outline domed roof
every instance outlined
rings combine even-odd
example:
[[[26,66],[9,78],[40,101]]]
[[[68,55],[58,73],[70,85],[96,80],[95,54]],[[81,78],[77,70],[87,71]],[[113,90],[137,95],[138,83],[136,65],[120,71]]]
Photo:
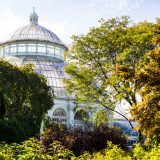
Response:
[[[20,28],[15,31],[10,40],[41,40],[45,41],[56,42],[62,44],[61,40],[58,37],[58,36],[51,31],[42,26],[41,26],[37,24],[32,24],[32,23],[28,25]]]
[[[33,8],[33,13],[30,14],[30,24],[20,28],[15,31],[10,40],[12,41],[17,40],[38,40],[54,42],[62,44],[61,40],[60,40],[56,34],[42,26],[38,24],[38,17],[37,13],[36,13]]]

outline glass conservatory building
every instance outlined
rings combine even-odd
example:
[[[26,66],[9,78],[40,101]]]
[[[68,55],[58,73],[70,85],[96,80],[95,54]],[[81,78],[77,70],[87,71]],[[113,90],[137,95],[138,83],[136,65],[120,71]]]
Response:
[[[49,85],[53,88],[55,96],[54,101],[54,106],[48,111],[48,115],[54,120],[52,121],[59,122],[65,124],[69,127],[75,127],[73,126],[85,128],[85,123],[82,119],[82,114],[85,119],[91,119],[94,112],[92,111],[84,114],[84,111],[81,109],[77,111],[74,110],[75,106],[75,101],[74,97],[68,96],[65,90],[65,86],[62,79],[70,78],[64,73],[64,67],[66,63],[64,56],[64,52],[68,49],[66,45],[60,40],[56,34],[42,26],[38,24],[38,16],[34,10],[33,11],[30,16],[30,22],[29,24],[18,29],[13,34],[10,39],[0,44],[0,57],[4,58],[13,64],[20,66],[27,64],[34,64],[36,72],[45,76]],[[118,124],[122,129],[122,125],[118,123]],[[128,128],[130,127],[125,126]],[[113,124],[116,125],[116,123]]]
[[[18,29],[13,34],[10,39],[0,44],[0,56],[4,58],[10,62],[10,63],[15,64],[19,66],[27,64],[34,64],[36,72],[45,76],[49,85],[54,89],[55,98],[54,101],[54,105],[51,110],[48,111],[48,115],[56,122],[60,122],[68,125],[69,126],[84,126],[84,123],[81,118],[80,114],[81,110],[75,113],[73,110],[75,106],[73,97],[67,95],[65,90],[65,86],[63,83],[63,79],[68,78],[64,71],[64,67],[66,63],[64,59],[64,51],[67,50],[67,46],[60,40],[56,34],[42,26],[38,24],[38,16],[33,8],[33,11],[30,16],[30,22],[29,24]],[[89,113],[87,113],[86,117],[90,117]]]

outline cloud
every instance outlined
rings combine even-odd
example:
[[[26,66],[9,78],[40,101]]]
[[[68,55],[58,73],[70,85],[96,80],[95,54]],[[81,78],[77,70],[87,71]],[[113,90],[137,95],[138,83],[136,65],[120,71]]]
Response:
[[[64,43],[69,44],[71,43],[71,37],[72,35],[77,33],[78,29],[78,26],[68,21],[64,21],[66,20],[62,21],[50,22],[42,22],[41,25],[42,25],[55,33]]]
[[[14,13],[11,9],[10,5],[8,3],[6,4],[5,4],[3,9],[4,9],[3,13],[0,14],[0,19],[1,23],[0,28],[0,41],[4,41],[8,39],[11,35],[12,32],[18,28],[16,27],[21,27],[21,26],[26,24],[26,22],[23,18],[16,15]]]
[[[124,12],[128,12],[135,9],[140,7],[143,3],[143,2],[147,0],[88,0],[87,3],[83,4],[79,6],[80,8],[85,9],[90,8],[91,10],[91,8],[97,12],[95,13],[99,12],[101,13],[104,12],[102,13],[108,12],[113,13]]]

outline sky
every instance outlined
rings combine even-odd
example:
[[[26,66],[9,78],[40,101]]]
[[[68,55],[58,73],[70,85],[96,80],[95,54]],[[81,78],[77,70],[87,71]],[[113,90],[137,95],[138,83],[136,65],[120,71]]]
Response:
[[[102,19],[108,19],[112,17],[119,17],[123,15],[127,15],[131,17],[131,20],[136,23],[142,21],[146,20],[151,22],[155,22],[155,18],[160,18],[160,0],[0,0],[0,41],[4,41],[10,38],[16,29],[25,25],[29,24],[29,16],[35,6],[35,10],[39,17],[39,24],[47,28],[55,33],[62,41],[68,45],[70,45],[72,40],[71,41],[71,36],[74,35],[86,34],[89,30],[89,28],[99,25],[98,20]]]

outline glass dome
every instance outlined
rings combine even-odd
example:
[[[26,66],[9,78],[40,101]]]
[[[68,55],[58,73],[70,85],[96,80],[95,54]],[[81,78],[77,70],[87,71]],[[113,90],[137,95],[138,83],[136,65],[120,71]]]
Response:
[[[42,26],[39,26],[41,25],[30,23],[32,24],[27,25],[16,30],[12,36],[10,40],[10,41],[21,40],[39,40],[44,41],[55,42],[61,44],[62,44],[61,40],[58,37],[58,36],[51,31]]]
[[[40,40],[44,41],[55,42],[59,44],[62,44],[61,40],[58,37],[58,36],[51,31],[42,26],[41,27],[38,23],[38,17],[37,13],[36,13],[34,8],[33,7],[33,11],[30,15],[30,24],[20,28],[15,31],[15,33],[14,33],[9,41],[24,40]]]
[[[1,55],[7,59],[10,63],[20,66],[27,64],[33,64],[35,67],[35,71],[39,74],[40,74],[44,75],[47,80],[48,84],[52,87],[53,87],[55,95],[58,96],[62,97],[67,96],[66,94],[65,87],[62,80],[68,78],[64,71],[65,62],[64,57],[64,52],[67,48],[61,41],[53,32],[38,24],[38,16],[35,12],[34,9],[30,16],[30,24],[16,30],[9,41],[7,41],[1,44],[0,48],[1,52]]]

